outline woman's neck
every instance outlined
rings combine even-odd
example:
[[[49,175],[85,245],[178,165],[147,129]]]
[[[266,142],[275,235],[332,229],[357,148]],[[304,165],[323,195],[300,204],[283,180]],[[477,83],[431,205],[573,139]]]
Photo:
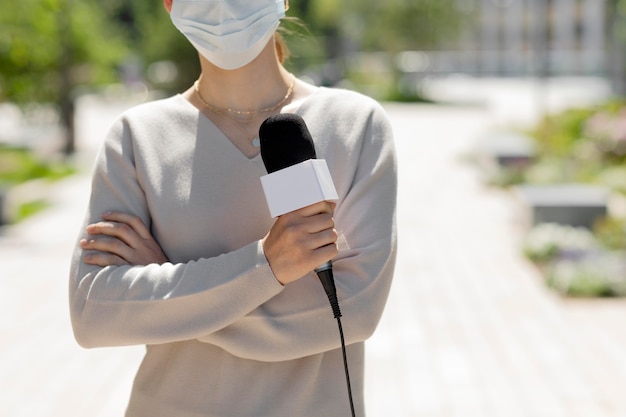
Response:
[[[273,43],[269,42],[267,46],[258,57],[249,64],[237,70],[222,70],[201,57],[202,74],[198,86],[200,94],[204,100],[212,106],[225,109],[231,109],[239,111],[253,111],[269,107],[280,101],[285,95],[293,81],[293,76],[278,62]]]

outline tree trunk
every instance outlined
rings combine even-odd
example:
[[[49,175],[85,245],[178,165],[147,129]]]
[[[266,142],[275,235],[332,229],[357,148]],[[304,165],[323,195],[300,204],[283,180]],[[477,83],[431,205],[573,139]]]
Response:
[[[65,142],[63,150],[65,156],[70,156],[74,154],[75,150],[75,133],[74,116],[73,81],[71,72],[73,64],[73,46],[71,22],[72,6],[72,0],[65,0],[57,15],[60,41],[62,45],[59,62],[59,76],[60,80],[59,93],[59,100],[58,104],[60,113],[61,122],[65,132]]]

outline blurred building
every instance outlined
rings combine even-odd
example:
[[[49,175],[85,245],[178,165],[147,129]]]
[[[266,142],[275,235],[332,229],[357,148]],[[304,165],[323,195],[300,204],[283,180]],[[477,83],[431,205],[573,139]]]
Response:
[[[610,55],[613,0],[458,0],[459,8],[466,17],[457,41],[449,44],[444,50],[427,52],[429,65],[427,71],[431,73],[466,73],[474,75],[499,76],[548,76],[571,75],[607,76],[611,67]]]

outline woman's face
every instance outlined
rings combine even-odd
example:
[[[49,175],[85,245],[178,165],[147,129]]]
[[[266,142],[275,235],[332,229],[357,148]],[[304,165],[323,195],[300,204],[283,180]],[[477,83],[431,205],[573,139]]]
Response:
[[[171,19],[175,27],[184,35],[203,57],[216,66],[225,70],[232,70],[241,68],[249,63],[257,57],[271,40],[280,23],[281,19],[285,17],[285,7],[288,3],[283,0],[225,0],[221,1],[207,0],[184,1],[170,0],[164,0],[164,5],[170,12]]]

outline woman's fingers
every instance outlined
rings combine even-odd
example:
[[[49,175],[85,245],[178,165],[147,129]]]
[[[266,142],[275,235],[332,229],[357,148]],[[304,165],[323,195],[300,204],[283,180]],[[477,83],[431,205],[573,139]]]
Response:
[[[151,239],[152,236],[149,230],[142,220],[137,216],[131,215],[126,213],[118,212],[105,212],[103,215],[103,219],[109,221],[127,225],[135,231],[138,236],[144,239]]]
[[[327,201],[323,201],[305,207],[288,214],[297,214],[303,217],[308,217],[320,214],[326,213],[332,215],[334,211],[336,204],[332,202]]]
[[[168,261],[160,246],[152,236],[149,230],[139,217],[125,213],[117,212],[105,212],[103,216],[103,221],[88,225],[86,229],[89,236],[81,241],[81,247],[86,250],[99,251],[91,256],[97,259],[96,264],[101,266],[112,265],[118,265],[122,262],[133,265],[146,265],[152,263],[162,264]]]
[[[338,252],[336,243],[337,236],[332,215],[334,210],[334,203],[322,202],[292,212],[279,217],[270,231],[263,241],[264,252],[276,277],[281,283],[286,284],[300,278],[317,266],[333,258]]]
[[[83,250],[94,251],[110,254],[113,258],[105,258],[99,257],[97,262],[103,262],[103,259],[115,259],[115,265],[119,264],[120,260],[124,260],[124,263],[128,263],[128,259],[131,251],[131,248],[123,241],[116,238],[104,236],[90,236],[80,241],[80,245]],[[88,255],[92,255],[95,253],[91,253]]]
[[[313,250],[327,246],[331,245],[335,245],[338,237],[338,234],[334,228],[332,229],[326,229],[322,231],[315,233],[311,235],[309,240],[310,244],[310,249]]]
[[[85,254],[83,258],[85,263],[104,267],[114,265],[116,266],[129,265],[127,261],[120,257],[110,253],[104,252],[95,252],[91,253]]]
[[[334,220],[332,216],[334,208],[330,203],[322,202],[287,214],[281,217],[279,221],[283,222],[283,232],[293,239],[295,244],[302,244],[309,249],[315,249],[336,242],[337,237],[337,233],[334,227]]]
[[[130,250],[130,247],[124,242],[118,239],[117,238],[99,235],[91,235],[86,238],[81,240],[80,243],[81,247],[86,250],[95,250],[99,251],[110,252],[118,255],[123,257],[124,253]]]
[[[121,221],[116,221],[112,219],[106,219],[103,221],[88,225],[86,230],[89,235],[100,235],[109,236],[120,240],[132,247],[136,247],[141,238],[139,234],[132,225]]]
[[[126,260],[131,249],[122,241],[115,238],[103,236],[90,236],[80,241],[80,245],[83,250],[88,251],[84,256],[84,261],[88,264],[101,266],[118,265],[126,265],[130,263]]]

